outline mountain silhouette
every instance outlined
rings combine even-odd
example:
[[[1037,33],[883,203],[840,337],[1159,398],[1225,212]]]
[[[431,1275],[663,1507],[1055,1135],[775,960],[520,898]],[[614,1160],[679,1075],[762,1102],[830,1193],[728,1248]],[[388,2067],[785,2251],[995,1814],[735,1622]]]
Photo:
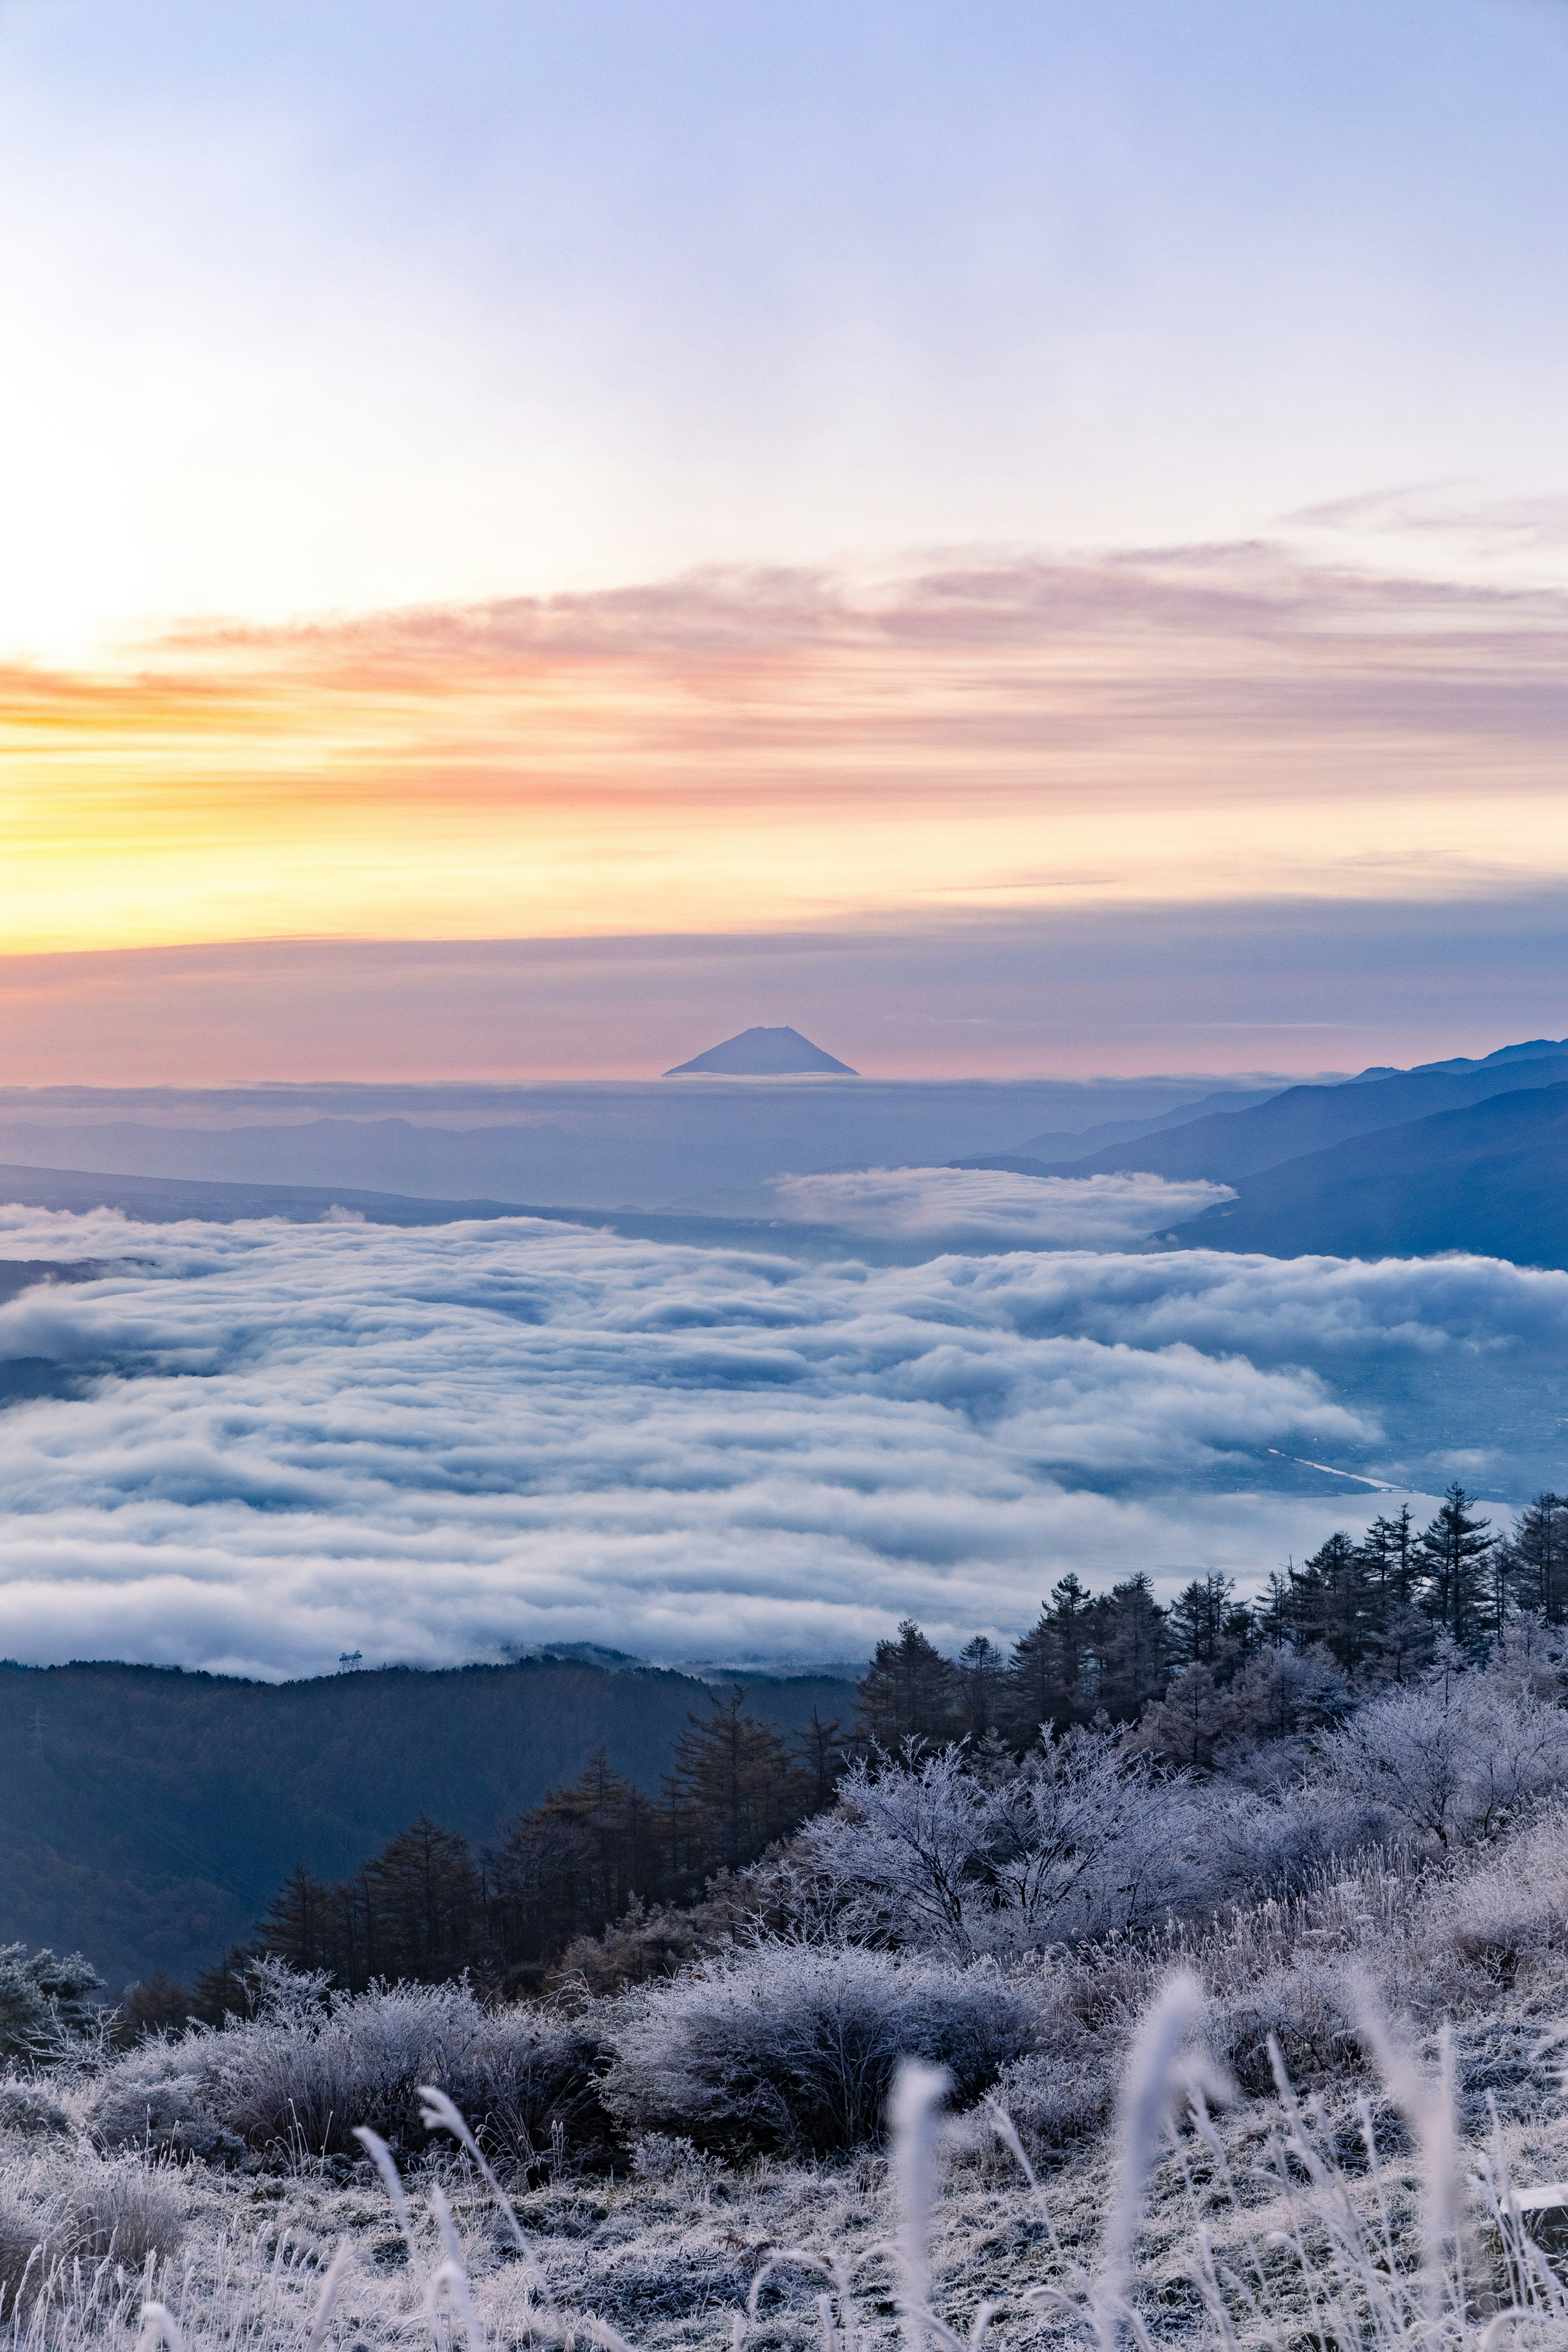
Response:
[[[689,1061],[663,1073],[667,1076],[695,1074],[773,1076],[815,1073],[818,1074],[858,1075],[852,1068],[820,1049],[791,1027],[753,1026]]]
[[[1176,1228],[1173,1237],[1184,1245],[1277,1255],[1411,1256],[1461,1250],[1536,1266],[1568,1268],[1568,1192],[1562,1177],[1568,1157],[1568,1082],[1499,1093],[1485,1101],[1360,1135],[1239,1179],[1237,1200],[1213,1207]]]
[[[1233,1184],[1274,1167],[1362,1136],[1475,1105],[1481,1100],[1568,1081],[1568,1054],[1558,1049],[1520,1059],[1499,1056],[1456,1070],[1435,1068],[1328,1086],[1300,1086],[1286,1089],[1253,1108],[1205,1116],[1068,1162],[1050,1163],[1047,1173],[1079,1176],[1135,1169],[1173,1179],[1203,1178]]]

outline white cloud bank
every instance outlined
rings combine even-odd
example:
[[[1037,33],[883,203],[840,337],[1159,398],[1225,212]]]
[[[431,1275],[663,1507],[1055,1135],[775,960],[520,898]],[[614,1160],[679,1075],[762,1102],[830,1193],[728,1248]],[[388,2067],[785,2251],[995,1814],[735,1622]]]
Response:
[[[874,1168],[840,1174],[788,1175],[773,1181],[782,1213],[792,1220],[825,1223],[867,1237],[1022,1244],[1064,1249],[1116,1250],[1163,1232],[1219,1202],[1237,1197],[1230,1187],[1202,1181],[1170,1181],[1150,1173],[1101,1174],[1084,1179],[1044,1178],[1005,1171],[942,1168]]]
[[[276,1675],[320,1670],[346,1647],[375,1660],[456,1661],[546,1640],[592,1639],[658,1656],[855,1656],[908,1611],[943,1640],[1018,1629],[1068,1567],[1100,1580],[1141,1566],[1167,1580],[1212,1564],[1251,1578],[1378,1506],[1369,1488],[1318,1496],[1269,1489],[1278,1454],[1385,1473],[1375,1370],[1399,1387],[1434,1364],[1458,1380],[1480,1425],[1499,1367],[1560,1360],[1568,1336],[1568,1277],[1467,1259],[1373,1265],[1193,1254],[989,1255],[880,1269],[652,1244],[524,1219],[410,1231],[347,1223],[151,1226],[0,1209],[0,1256],[117,1259],[100,1280],[28,1292],[0,1309],[0,1357],[47,1357],[90,1376],[85,1397],[20,1404],[0,1414],[0,1652],[29,1660],[123,1655]]]

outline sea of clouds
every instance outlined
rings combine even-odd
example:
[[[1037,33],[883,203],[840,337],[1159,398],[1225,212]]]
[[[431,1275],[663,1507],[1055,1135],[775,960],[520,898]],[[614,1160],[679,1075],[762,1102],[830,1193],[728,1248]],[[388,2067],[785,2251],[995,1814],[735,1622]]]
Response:
[[[1237,1196],[1230,1187],[1199,1180],[1174,1182],[1147,1172],[1126,1172],[1082,1178],[1042,1178],[1004,1171],[913,1167],[782,1176],[773,1185],[782,1213],[794,1220],[820,1222],[868,1237],[969,1244],[977,1241],[1073,1249],[1118,1249]]]
[[[374,1660],[456,1661],[584,1639],[663,1659],[853,1659],[908,1612],[944,1642],[1019,1630],[1065,1569],[1101,1582],[1142,1567],[1165,1589],[1212,1565],[1249,1580],[1400,1497],[1345,1474],[1429,1497],[1456,1472],[1513,1501],[1542,1481],[1510,1433],[1528,1409],[1550,1454],[1562,1423],[1541,1382],[1568,1343],[1568,1276],[1465,1258],[1369,1265],[1147,1249],[996,1250],[897,1265],[652,1244],[527,1218],[405,1230],[352,1222],[158,1225],[0,1209],[0,1256],[99,1261],[95,1280],[29,1290],[0,1309],[0,1359],[42,1360],[79,1390],[0,1412],[0,1653],[28,1661],[121,1655],[278,1675],[322,1670],[347,1649]]]

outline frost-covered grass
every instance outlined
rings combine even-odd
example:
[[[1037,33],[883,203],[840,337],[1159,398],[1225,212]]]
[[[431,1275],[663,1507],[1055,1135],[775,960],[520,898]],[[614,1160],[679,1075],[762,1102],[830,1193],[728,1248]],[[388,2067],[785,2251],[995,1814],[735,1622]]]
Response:
[[[721,2346],[948,2352],[979,2330],[1001,2347],[1175,2343],[1307,2352],[1568,2341],[1552,2231],[1568,2245],[1568,2195],[1531,2196],[1568,2180],[1568,1817],[1557,1808],[1452,1861],[1385,1853],[1318,1874],[1293,1897],[1008,1962],[767,1940],[717,1955],[676,1983],[564,2009],[487,2011],[461,1988],[406,1988],[333,2003],[310,1983],[278,1978],[254,2020],[21,2075],[0,2088],[0,2335],[44,2352],[131,2352],[140,2332],[202,2352],[628,2343],[653,2352]],[[889,2084],[901,2121],[889,2141],[873,2130]],[[900,2048],[923,2062],[895,2080]],[[355,2122],[394,2147],[368,2150]]]

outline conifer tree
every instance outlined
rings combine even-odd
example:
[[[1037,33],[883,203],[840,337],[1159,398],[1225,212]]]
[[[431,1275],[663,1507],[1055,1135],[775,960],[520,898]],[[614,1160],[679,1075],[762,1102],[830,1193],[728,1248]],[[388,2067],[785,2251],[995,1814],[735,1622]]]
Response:
[[[1120,1583],[1098,1604],[1099,1700],[1113,1721],[1134,1721],[1147,1700],[1163,1693],[1170,1680],[1171,1649],[1164,1612],[1155,1601],[1149,1575],[1141,1570]]]
[[[464,1836],[444,1830],[422,1813],[408,1829],[399,1833],[359,1873],[369,1928],[367,1974],[435,1983],[456,1976],[479,1958],[484,1944],[484,1923],[479,1878]]]
[[[1342,1531],[1331,1534],[1317,1552],[1295,1573],[1287,1604],[1293,1638],[1301,1648],[1321,1641],[1345,1672],[1354,1675],[1373,1653],[1382,1626],[1367,1553]]]
[[[682,1849],[679,1859],[682,1876],[700,1884],[717,1869],[741,1869],[800,1818],[799,1787],[787,1741],[776,1729],[746,1713],[744,1687],[736,1685],[725,1698],[715,1698],[710,1717],[689,1715],[686,1727],[673,1741],[674,1768],[668,1783]]]
[[[1033,1745],[1045,1725],[1059,1730],[1088,1720],[1093,1712],[1094,1644],[1098,1603],[1073,1572],[1059,1579],[1035,1625],[1016,1643],[1009,1664],[1002,1705],[1002,1723],[1016,1748],[1026,1748]]]
[[[1490,1522],[1475,1515],[1469,1508],[1469,1499],[1461,1484],[1451,1484],[1439,1512],[1418,1539],[1418,1552],[1425,1573],[1424,1606],[1435,1622],[1462,1650],[1473,1647],[1488,1630],[1489,1595],[1488,1564],[1496,1540],[1489,1531]]]
[[[1520,1515],[1506,1549],[1507,1569],[1514,1594],[1522,1605],[1539,1612],[1549,1623],[1559,1624],[1568,1619],[1568,1501],[1549,1490],[1539,1493]]]
[[[793,1746],[804,1811],[810,1813],[823,1811],[832,1804],[837,1786],[848,1762],[840,1720],[837,1717],[824,1720],[815,1705],[807,1725],[794,1736]]]
[[[342,1976],[343,1967],[342,1892],[300,1864],[285,1880],[259,1924],[259,1943],[263,1949],[301,1973],[322,1969]]]
[[[1380,1622],[1385,1622],[1394,1609],[1414,1607],[1418,1595],[1422,1577],[1411,1510],[1406,1503],[1394,1518],[1381,1514],[1374,1518],[1363,1542],[1373,1605]]]
[[[1007,1664],[1000,1649],[984,1635],[977,1635],[961,1651],[957,1664],[957,1708],[959,1735],[979,1742],[997,1728],[1002,1711]]]
[[[868,1669],[857,1686],[858,1730],[861,1738],[892,1755],[912,1738],[937,1746],[954,1738],[959,1729],[956,1671],[910,1619],[900,1623],[896,1638],[878,1643]]]
[[[1215,1570],[1190,1581],[1169,1608],[1167,1630],[1173,1664],[1216,1666],[1246,1646],[1251,1612],[1234,1601],[1234,1580]]]

